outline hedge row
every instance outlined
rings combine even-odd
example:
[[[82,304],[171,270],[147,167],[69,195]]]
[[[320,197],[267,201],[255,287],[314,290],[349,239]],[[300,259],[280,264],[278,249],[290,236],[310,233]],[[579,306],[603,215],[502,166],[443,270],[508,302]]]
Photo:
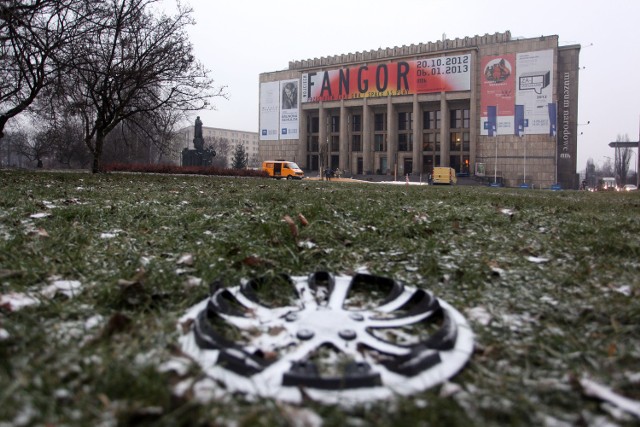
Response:
[[[211,166],[180,166],[168,164],[140,164],[134,163],[130,164],[120,163],[112,163],[104,166],[104,172],[130,172],[151,173],[174,174],[184,174],[207,175],[247,177],[268,177],[267,173],[261,170],[246,169],[223,168]]]

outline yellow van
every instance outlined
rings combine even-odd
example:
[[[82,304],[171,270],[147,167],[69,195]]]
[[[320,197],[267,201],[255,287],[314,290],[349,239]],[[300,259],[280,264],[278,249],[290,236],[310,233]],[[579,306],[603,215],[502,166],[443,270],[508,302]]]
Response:
[[[433,184],[454,184],[457,182],[456,173],[454,169],[449,167],[435,167],[433,172],[433,176],[432,180]]]
[[[262,170],[268,173],[272,177],[279,179],[281,178],[292,179],[301,179],[304,177],[304,173],[295,162],[278,160],[274,161],[272,160],[262,162]]]

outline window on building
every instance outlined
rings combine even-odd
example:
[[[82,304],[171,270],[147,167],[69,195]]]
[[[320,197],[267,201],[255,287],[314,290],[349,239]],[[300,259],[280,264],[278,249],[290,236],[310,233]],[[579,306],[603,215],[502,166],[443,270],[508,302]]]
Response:
[[[386,143],[386,135],[382,134],[375,134],[374,137],[374,151],[378,151],[382,152],[387,150]]]
[[[431,130],[440,129],[441,115],[440,109],[435,111],[423,111],[423,129],[427,130]]]
[[[352,151],[362,151],[362,148],[361,135],[357,134],[358,135],[352,135]]]
[[[470,128],[470,110],[468,109],[463,109],[463,120],[462,127],[466,129]]]
[[[450,128],[455,129],[469,128],[470,122],[470,109],[454,109],[450,111]]]
[[[398,115],[398,129],[401,131],[406,130],[404,131],[408,131],[412,129],[412,113],[410,112],[399,112]]]
[[[461,151],[462,143],[462,133],[460,132],[451,132],[450,135],[450,151],[454,152],[455,151]]]
[[[340,117],[338,116],[331,116],[330,119],[330,125],[331,123],[330,132],[333,133],[338,133],[340,130]]]
[[[352,115],[352,131],[355,132],[361,132],[362,127],[361,120],[361,115]]]
[[[462,146],[462,150],[466,152],[469,152],[470,148],[470,133],[468,132],[464,132],[462,133],[463,137]]]
[[[317,116],[313,117],[312,116],[310,120],[307,121],[310,127],[308,134],[309,133],[319,133],[319,117]]]
[[[412,151],[413,149],[413,135],[410,133],[400,133],[398,136],[398,150],[401,151]]]
[[[335,152],[339,151],[339,136],[337,135],[332,135],[331,138],[331,151],[334,152]]]
[[[386,129],[386,114],[382,113],[377,113],[375,114],[374,115],[374,131],[385,131]]]
[[[308,151],[311,152],[318,152],[319,150],[319,138],[317,135],[313,135],[309,138],[308,143]]]
[[[452,109],[451,111],[450,109],[450,128],[459,128],[461,123],[461,110],[456,109]]]
[[[423,146],[422,150],[425,151],[433,151],[434,147],[435,138],[435,134],[431,133],[425,133],[427,134],[423,134]]]

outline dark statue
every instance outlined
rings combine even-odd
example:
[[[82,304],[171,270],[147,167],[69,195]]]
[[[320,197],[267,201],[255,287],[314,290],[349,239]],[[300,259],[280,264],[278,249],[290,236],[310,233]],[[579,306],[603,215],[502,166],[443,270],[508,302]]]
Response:
[[[199,116],[195,120],[194,137],[193,142],[195,149],[191,149],[185,148],[182,152],[182,166],[211,166],[213,158],[217,155],[211,147],[205,148],[204,145],[204,141],[202,127],[202,122]]]
[[[196,118],[195,125],[194,136],[193,143],[196,150],[201,151],[204,149],[204,142],[202,130],[202,122],[199,116]]]

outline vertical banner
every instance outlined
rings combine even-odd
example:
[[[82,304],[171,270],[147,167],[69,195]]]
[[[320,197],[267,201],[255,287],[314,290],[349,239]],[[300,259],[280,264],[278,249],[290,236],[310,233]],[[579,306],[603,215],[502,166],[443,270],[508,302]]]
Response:
[[[549,103],[548,105],[549,123],[550,121],[549,132],[549,136],[555,137],[557,134],[557,107],[556,103]]]
[[[487,106],[487,116],[482,131],[484,135],[493,136],[497,136],[497,106]]]
[[[516,83],[516,104],[524,106],[524,116],[527,134],[549,134],[550,124],[548,107],[553,101],[553,72],[554,50],[544,50],[517,54],[516,63],[517,74]]]
[[[260,83],[260,114],[259,118],[260,124],[260,140],[278,140],[279,112],[280,84],[277,80],[276,82]]]
[[[298,90],[299,84],[298,79],[280,81],[280,108],[279,119],[280,139],[299,139],[299,92]]]
[[[514,135],[521,137],[524,136],[524,130],[526,126],[524,115],[524,105],[515,105],[514,128]]]
[[[493,136],[503,134],[513,134],[514,124],[514,103],[515,98],[514,94],[515,82],[515,54],[506,54],[501,56],[486,56],[481,59],[481,68],[483,75],[481,78],[481,107],[480,122],[481,135],[486,135]],[[494,130],[495,134],[490,133],[492,126],[486,124],[490,118],[488,110],[490,106],[495,106],[501,115],[495,116],[491,123],[495,126]]]

